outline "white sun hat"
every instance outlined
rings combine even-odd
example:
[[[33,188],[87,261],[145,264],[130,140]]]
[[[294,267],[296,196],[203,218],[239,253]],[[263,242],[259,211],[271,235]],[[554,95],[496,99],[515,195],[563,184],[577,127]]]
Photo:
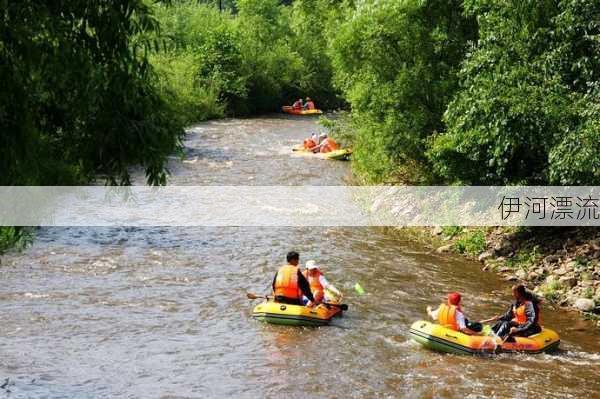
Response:
[[[319,268],[314,260],[310,260],[306,262],[306,269],[310,270],[317,269]]]

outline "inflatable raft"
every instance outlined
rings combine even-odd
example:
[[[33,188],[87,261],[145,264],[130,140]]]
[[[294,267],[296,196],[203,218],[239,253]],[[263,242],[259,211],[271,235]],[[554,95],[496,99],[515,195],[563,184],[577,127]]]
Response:
[[[299,109],[295,109],[291,106],[283,106],[282,109],[283,112],[288,114],[295,115],[309,116],[312,115],[320,115],[324,113],[320,110],[316,109],[309,110]]]
[[[341,305],[330,305],[320,304],[313,308],[303,306],[278,303],[270,300],[259,304],[253,309],[252,317],[260,321],[275,324],[295,326],[320,326],[329,324],[333,317],[342,315],[342,310]]]
[[[333,151],[325,153],[314,153],[310,150],[306,149],[302,146],[293,148],[293,151],[297,154],[302,156],[313,157],[322,159],[337,160],[348,160],[352,153],[352,149],[340,149]]]
[[[515,337],[515,342],[502,342],[501,338],[486,336],[468,335],[431,322],[421,320],[413,323],[410,329],[410,338],[427,348],[436,351],[459,354],[509,353],[513,352],[536,353],[549,352],[557,349],[560,343],[559,335],[554,331],[543,327],[540,333],[527,337]]]

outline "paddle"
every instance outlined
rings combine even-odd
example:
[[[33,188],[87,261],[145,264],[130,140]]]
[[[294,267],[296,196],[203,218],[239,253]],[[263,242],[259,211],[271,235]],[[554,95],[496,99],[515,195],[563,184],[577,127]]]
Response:
[[[310,149],[306,149],[302,147],[293,147],[292,150],[294,152],[312,152],[313,154],[317,154]]]
[[[253,293],[247,292],[246,294],[247,298],[252,300],[257,299],[272,299],[272,296],[260,295],[255,294]],[[348,306],[349,305],[345,304],[344,304],[322,303],[326,306],[330,306],[342,308],[340,309],[344,311],[348,310]]]
[[[346,304],[342,304],[326,303],[322,303],[326,306],[330,306],[342,308],[340,309],[344,311],[348,310],[348,305]]]
[[[269,299],[273,297],[268,296],[263,296],[248,292],[246,294],[247,298],[252,300],[257,299]]]

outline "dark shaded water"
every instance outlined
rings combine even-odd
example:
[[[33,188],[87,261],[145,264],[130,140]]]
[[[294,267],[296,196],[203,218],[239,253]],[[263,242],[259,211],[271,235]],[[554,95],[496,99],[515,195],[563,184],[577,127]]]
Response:
[[[464,292],[464,307],[474,319],[492,315],[509,303],[509,286],[492,274],[481,272],[478,264],[434,255],[416,245],[391,237],[377,228],[125,228],[47,228],[40,231],[34,245],[25,252],[4,257],[0,269],[0,384],[9,379],[0,396],[12,397],[304,397],[598,397],[600,390],[600,336],[595,332],[573,330],[588,325],[573,314],[545,309],[544,323],[561,333],[563,351],[557,355],[513,356],[478,358],[431,353],[408,340],[408,328],[413,321],[424,317],[424,306],[437,304],[448,290]],[[226,120],[202,124],[192,130],[186,142],[185,160],[171,160],[172,184],[275,185],[339,185],[348,173],[348,164],[290,156],[289,149],[316,128],[315,120],[271,117],[242,120]],[[245,298],[245,291],[266,292],[274,272],[288,250],[297,249],[305,260],[317,258],[331,281],[344,291],[351,310],[331,326],[316,329],[270,326],[255,322],[250,316],[253,304]],[[368,293],[357,298],[351,287],[358,280]]]

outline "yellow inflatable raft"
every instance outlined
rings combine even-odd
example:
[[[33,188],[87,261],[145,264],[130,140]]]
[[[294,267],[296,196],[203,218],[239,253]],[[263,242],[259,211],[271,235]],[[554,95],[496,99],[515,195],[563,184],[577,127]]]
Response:
[[[324,113],[320,110],[316,109],[307,110],[301,109],[295,109],[291,106],[283,106],[282,109],[283,112],[288,114],[295,115],[307,116],[316,115],[320,115]]]
[[[515,337],[515,342],[503,342],[500,338],[488,336],[468,335],[431,322],[421,320],[413,323],[410,329],[410,335],[411,339],[430,349],[442,352],[461,354],[474,354],[508,352],[515,352],[536,353],[549,352],[555,350],[559,347],[560,341],[558,334],[554,331],[543,327],[540,333],[527,337]]]
[[[304,306],[285,304],[269,300],[255,306],[252,315],[255,319],[265,322],[275,324],[297,326],[320,326],[329,324],[333,317],[342,315],[342,305],[332,305],[320,304],[312,309]]]
[[[303,146],[293,147],[293,152],[297,154],[302,156],[313,157],[322,159],[335,160],[348,160],[352,153],[352,149],[340,149],[325,153],[314,153],[307,149],[306,150]]]

